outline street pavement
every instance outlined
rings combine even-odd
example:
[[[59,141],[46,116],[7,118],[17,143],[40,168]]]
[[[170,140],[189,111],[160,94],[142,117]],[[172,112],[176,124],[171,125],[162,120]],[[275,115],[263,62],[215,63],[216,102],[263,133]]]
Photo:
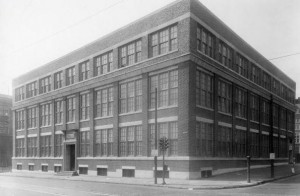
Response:
[[[251,183],[247,183],[247,174],[246,170],[217,175],[209,178],[205,178],[197,180],[188,180],[166,179],[166,185],[162,185],[162,179],[158,179],[158,184],[154,185],[154,179],[126,178],[118,178],[95,176],[84,175],[68,177],[64,176],[59,176],[49,173],[38,173],[26,171],[20,172],[0,173],[0,196],[13,195],[60,195],[70,195],[74,196],[79,195],[198,195],[251,195],[255,192],[255,195],[268,195],[269,193],[277,195],[300,195],[300,190],[298,187],[300,180],[300,165],[296,164],[294,174],[291,170],[292,165],[281,165],[275,167],[275,178],[270,178],[270,168],[251,169]],[[267,188],[269,186],[272,188]]]

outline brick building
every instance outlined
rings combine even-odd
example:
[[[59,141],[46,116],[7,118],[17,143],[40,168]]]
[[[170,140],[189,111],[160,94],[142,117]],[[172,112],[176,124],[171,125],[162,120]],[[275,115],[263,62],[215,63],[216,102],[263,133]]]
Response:
[[[153,177],[154,162],[150,151],[154,149],[155,121],[155,88],[158,89],[158,137],[167,136],[171,147],[167,150],[166,161],[169,178],[178,178],[193,179],[201,177],[201,171],[211,170],[215,174],[245,167],[245,155],[252,155],[252,164],[261,165],[269,163],[269,152],[276,152],[276,162],[287,162],[291,153],[288,148],[294,136],[294,110],[295,82],[277,68],[244,41],[197,0],[181,0],[173,3],[73,52],[17,78],[13,81],[14,95],[14,151],[13,170],[51,171],[69,171],[75,170],[82,174],[116,176]],[[158,164],[161,166],[161,156]]]
[[[11,96],[0,94],[0,167],[7,167],[11,166],[11,161],[13,148],[12,143],[12,120],[11,116],[12,98]]]
[[[300,99],[298,96],[298,100],[297,98],[295,102],[296,107],[295,120],[295,157],[297,162],[299,163],[300,161]]]

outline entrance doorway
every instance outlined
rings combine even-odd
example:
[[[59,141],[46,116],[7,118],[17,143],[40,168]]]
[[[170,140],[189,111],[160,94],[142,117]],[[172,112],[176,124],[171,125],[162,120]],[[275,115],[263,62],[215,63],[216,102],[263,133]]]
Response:
[[[66,145],[66,169],[64,170],[69,171],[75,171],[75,144],[68,144],[70,145]]]

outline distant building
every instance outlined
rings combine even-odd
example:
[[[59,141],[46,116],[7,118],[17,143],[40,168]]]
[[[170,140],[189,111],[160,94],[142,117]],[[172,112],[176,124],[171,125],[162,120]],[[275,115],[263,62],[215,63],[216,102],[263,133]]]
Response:
[[[165,136],[169,139],[170,146],[166,154],[167,174],[170,178],[195,179],[211,173],[216,174],[230,171],[245,167],[245,157],[250,154],[253,165],[269,164],[269,153],[275,153],[275,162],[287,162],[292,156],[292,143],[294,136],[294,121],[295,82],[250,46],[199,2],[195,0],[181,0],[173,3],[100,39],[19,77],[13,81],[14,97],[13,107],[14,119],[14,151],[13,170],[48,171],[77,171],[82,174],[109,176],[153,178],[153,155],[155,144],[155,110],[155,89],[158,88],[158,139]],[[161,152],[159,151],[159,174],[161,174]]]
[[[0,94],[0,167],[4,167],[11,166],[12,152],[13,148],[12,133],[12,120],[11,113],[12,101],[12,97],[7,95]]]
[[[295,151],[296,161],[299,162],[300,162],[300,97],[298,99],[297,98],[295,103],[296,107],[295,122]]]

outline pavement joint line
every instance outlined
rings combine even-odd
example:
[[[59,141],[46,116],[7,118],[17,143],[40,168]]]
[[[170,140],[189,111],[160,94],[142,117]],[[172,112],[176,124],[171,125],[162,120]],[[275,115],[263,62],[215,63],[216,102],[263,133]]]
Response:
[[[13,175],[15,176],[8,175],[4,175],[0,174],[2,176],[19,177],[36,178],[54,179],[65,180],[75,181],[92,182],[97,183],[116,184],[140,186],[147,186],[158,187],[167,188],[182,189],[186,189],[193,188],[193,190],[212,190],[227,189],[244,188],[256,186],[260,185],[279,180],[295,176],[300,174],[300,173],[296,173],[298,174],[293,174],[276,178],[258,181],[258,182],[246,184],[237,185],[229,186],[218,186],[210,187],[212,186],[202,187],[187,187],[190,186],[195,186],[193,185],[171,185],[165,184],[167,185],[157,184],[141,184],[127,183],[108,181],[96,181],[88,179],[73,179],[69,177],[61,178],[55,178],[55,177],[51,175],[51,178],[48,177],[50,176],[31,176]]]

